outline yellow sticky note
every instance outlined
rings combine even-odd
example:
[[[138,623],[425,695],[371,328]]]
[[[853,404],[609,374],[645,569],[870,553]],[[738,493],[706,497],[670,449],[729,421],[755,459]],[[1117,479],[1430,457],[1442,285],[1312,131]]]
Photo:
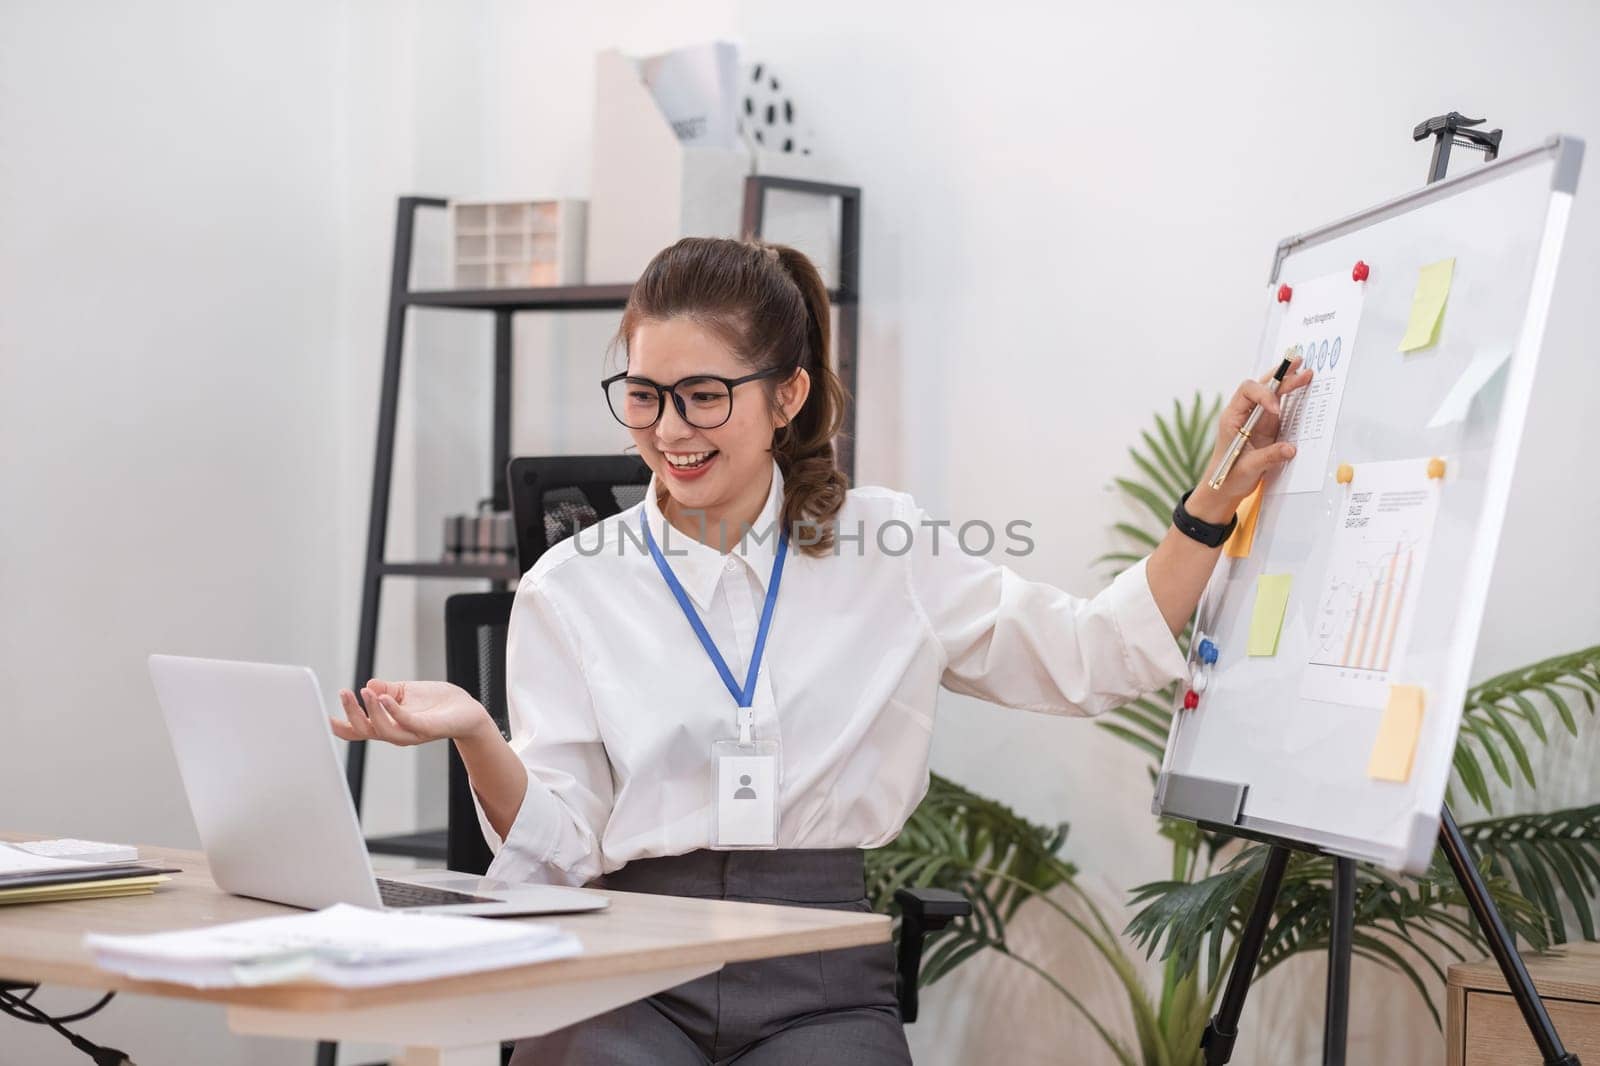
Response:
[[[1399,345],[1399,351],[1407,352],[1429,347],[1436,342],[1444,308],[1452,283],[1454,262],[1453,258],[1426,265],[1421,269],[1413,296],[1406,332]]]
[[[1424,702],[1422,689],[1414,685],[1391,685],[1387,704],[1370,758],[1367,772],[1369,777],[1379,780],[1403,783],[1409,779],[1421,726]]]
[[[1224,550],[1226,555],[1236,558],[1248,557],[1251,550],[1264,489],[1264,481],[1257,484],[1256,488],[1242,503],[1237,511],[1238,525],[1225,543]]]
[[[1247,649],[1248,656],[1272,656],[1276,654],[1279,637],[1291,588],[1292,574],[1260,575],[1258,579]]]

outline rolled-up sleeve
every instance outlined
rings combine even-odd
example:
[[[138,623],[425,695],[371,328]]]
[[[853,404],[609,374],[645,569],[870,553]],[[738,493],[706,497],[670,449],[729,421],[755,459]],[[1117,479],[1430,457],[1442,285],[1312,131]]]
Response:
[[[915,532],[907,570],[911,592],[944,652],[946,662],[941,681],[950,690],[1014,708],[1078,715],[1096,715],[1166,686],[1187,674],[1186,657],[1166,624],[1149,586],[1143,560],[1121,573],[1100,594],[1086,600],[1044,583],[1026,580],[1009,567],[963,551],[954,533],[930,528],[925,513],[906,496],[899,515]]]
[[[525,797],[505,840],[499,839],[474,795],[480,825],[495,856],[488,874],[509,881],[581,885],[602,873],[599,841],[613,805],[613,781],[577,644],[559,609],[540,586],[534,570],[524,577],[514,600],[508,638],[506,669],[511,744],[528,771]]]

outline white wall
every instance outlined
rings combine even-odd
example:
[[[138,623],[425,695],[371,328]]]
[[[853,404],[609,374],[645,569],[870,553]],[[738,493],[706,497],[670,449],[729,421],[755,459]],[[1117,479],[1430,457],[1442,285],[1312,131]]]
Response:
[[[345,533],[337,463],[348,444],[338,415],[340,350],[339,12],[314,1],[261,6],[8,3],[0,13],[0,454],[0,500],[0,688],[3,692],[0,803],[8,829],[192,847],[197,841],[146,673],[144,657],[154,650],[311,663],[328,679],[348,672],[341,605],[354,585],[339,563]],[[230,1038],[219,1010],[124,997],[82,1028],[151,1062],[309,1062],[308,1048]],[[43,1064],[86,1061],[52,1032],[6,1021],[0,1060]],[[43,1001],[57,1010],[87,1003],[84,993],[54,991]]]
[[[907,489],[950,518],[1032,519],[1040,547],[1023,571],[1088,593],[1118,504],[1108,486],[1139,426],[1173,395],[1226,389],[1242,375],[1256,337],[1259,288],[1277,238],[1419,184],[1427,153],[1407,138],[1417,119],[1452,108],[1489,114],[1515,148],[1557,129],[1600,140],[1600,81],[1587,56],[1600,20],[1584,5],[1454,6],[1449,11],[1354,2],[1312,11],[1273,5],[968,5],[710,0],[691,4],[428,3],[55,5],[34,0],[0,8],[0,431],[9,461],[0,470],[0,689],[8,693],[0,788],[6,824],[47,832],[190,845],[194,835],[142,667],[154,648],[312,663],[329,687],[349,682],[395,195],[584,195],[588,184],[592,52],[612,44],[639,51],[734,34],[789,81],[819,138],[865,189],[860,456],[861,479]],[[1584,483],[1558,479],[1600,378],[1578,341],[1600,270],[1600,222],[1580,192],[1480,658],[1484,673],[1600,640],[1600,574],[1581,560],[1600,504]],[[941,710],[935,768],[1044,820],[1073,822],[1069,854],[1108,901],[1164,871],[1141,760],[1090,724],[1031,717],[948,697]],[[433,553],[442,512],[467,506],[486,490],[488,334],[482,323],[436,313],[415,316],[390,555]],[[913,1037],[919,1061],[937,1066],[986,1059],[1095,1062],[1081,1027],[1037,980],[1002,959],[983,959],[933,989]],[[614,316],[519,322],[517,451],[620,450],[593,386]],[[226,1037],[219,1012],[129,1000],[87,1028],[151,1061],[300,1062],[304,1048]],[[1253,993],[1238,1063],[1318,1062],[1321,968],[1309,958]],[[1358,968],[1352,1059],[1427,1061],[1439,1039],[1402,983]],[[438,818],[437,754],[378,752],[369,775],[369,829],[398,829]],[[438,588],[391,586],[378,672],[438,674]],[[1048,913],[1022,920],[1017,942],[1119,1020],[1116,993]],[[1544,756],[1538,803],[1594,801],[1592,729],[1578,755]],[[1174,321],[1190,324],[1190,360],[1151,362]],[[28,1062],[75,1061],[31,1032]]]
[[[1124,452],[1154,409],[1194,390],[1228,391],[1246,371],[1259,333],[1259,295],[1277,239],[1421,184],[1428,152],[1408,139],[1417,120],[1452,108],[1491,117],[1513,150],[1555,130],[1600,137],[1600,81],[1590,55],[1600,24],[1593,9],[1572,5],[1411,7],[1359,2],[1305,9],[1280,5],[940,5],[818,1],[797,15],[791,4],[747,3],[742,28],[749,46],[783,73],[811,108],[824,147],[853,162],[865,191],[862,476],[912,490],[951,517],[1031,518],[1040,547],[1019,569],[1087,593],[1104,580],[1090,561],[1111,545],[1106,530],[1117,514],[1109,479],[1131,469]],[[1600,383],[1581,336],[1600,269],[1600,238],[1590,173],[1574,220],[1480,656],[1483,673],[1600,641],[1600,572],[1582,563],[1551,567],[1545,560],[1584,559],[1600,504],[1592,483],[1555,480]],[[1089,724],[1012,714],[951,696],[941,708],[934,767],[1040,819],[1073,823],[1068,853],[1109,894],[1166,875],[1142,758]],[[997,957],[973,964],[933,991],[913,1037],[922,1062],[957,1064],[1007,1049],[1015,1061],[1108,1060],[1084,1050],[1084,1026],[1035,978]],[[1320,1062],[1321,966],[1309,959],[1253,994],[1236,1062]],[[1429,1061],[1439,1037],[1403,982],[1361,964],[1352,1012],[1352,1061]],[[1115,993],[1056,918],[1040,914],[1022,945],[1116,1019],[1126,1018]],[[1595,801],[1592,729],[1583,751],[1547,760],[1539,803]],[[1178,359],[1170,349],[1175,324],[1193,343]]]

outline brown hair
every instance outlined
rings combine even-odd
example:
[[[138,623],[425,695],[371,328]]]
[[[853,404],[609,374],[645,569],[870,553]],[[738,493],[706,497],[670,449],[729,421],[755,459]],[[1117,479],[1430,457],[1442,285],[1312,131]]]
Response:
[[[831,364],[830,305],[826,288],[812,261],[793,247],[757,241],[690,237],[682,239],[656,255],[632,289],[615,342],[625,351],[640,321],[688,316],[720,337],[752,370],[781,368],[808,371],[811,392],[794,418],[775,431],[771,450],[784,479],[783,527],[793,535],[798,522],[808,524],[791,547],[814,557],[833,551],[833,521],[845,500],[848,482],[835,463],[834,439],[842,423],[847,395]],[[775,415],[781,419],[774,383],[760,381]]]

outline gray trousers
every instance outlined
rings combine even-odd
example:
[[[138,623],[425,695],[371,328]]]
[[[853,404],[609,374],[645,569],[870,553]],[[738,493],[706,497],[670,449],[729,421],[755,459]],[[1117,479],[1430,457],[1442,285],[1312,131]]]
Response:
[[[894,955],[888,943],[870,946],[727,964],[719,971],[548,1035],[518,1041],[511,1066],[572,1066],[593,1064],[635,1066],[909,1066],[911,1059],[898,1013]],[[699,851],[680,856],[637,860],[591,884],[594,888],[868,912],[861,851],[841,850]]]

